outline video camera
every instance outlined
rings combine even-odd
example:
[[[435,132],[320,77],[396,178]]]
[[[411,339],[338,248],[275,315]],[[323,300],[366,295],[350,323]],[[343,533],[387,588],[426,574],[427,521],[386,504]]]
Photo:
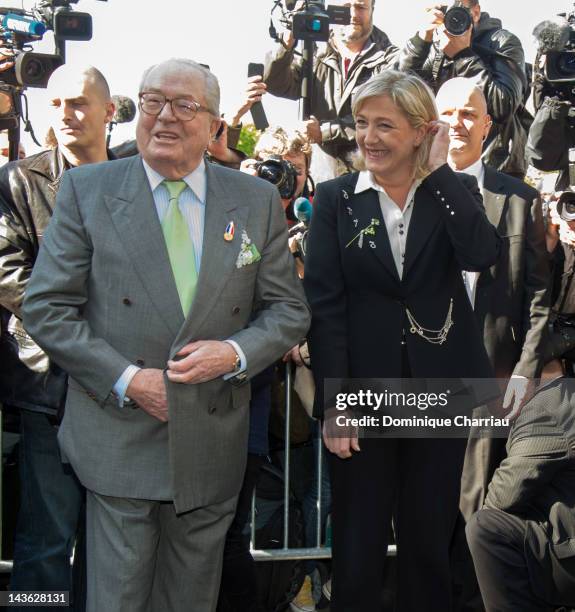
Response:
[[[328,42],[330,34],[330,25],[348,25],[351,19],[349,7],[330,5],[326,7],[323,0],[306,0],[302,10],[296,10],[297,0],[284,0],[285,4],[282,8],[281,22],[287,29],[291,29],[293,35],[296,40],[300,40],[316,42]],[[274,29],[269,28],[273,39],[278,39]],[[276,0],[272,12],[280,5],[282,0]]]
[[[41,0],[29,12],[22,9],[0,7],[0,46],[13,52],[15,64],[14,68],[0,73],[0,80],[10,85],[25,87],[45,87],[53,71],[65,62],[64,44],[66,40],[87,41],[92,38],[92,19],[90,14],[71,10],[70,6],[79,0]],[[52,30],[54,34],[56,49],[54,54],[36,53],[30,50],[31,43],[40,41],[47,30]]]
[[[562,192],[557,203],[557,211],[562,220],[569,222],[575,221],[575,148],[571,148],[569,151],[569,188]]]
[[[471,12],[469,8],[465,6],[461,0],[456,0],[450,8],[442,4],[441,9],[444,14],[444,25],[447,32],[454,36],[461,36],[467,32],[473,23],[473,20]]]
[[[5,59],[13,59],[14,66],[0,72],[0,130],[9,130],[10,150],[10,160],[18,158],[19,129],[22,107],[21,99],[25,97],[23,93],[25,88],[32,87],[45,88],[51,75],[57,68],[65,63],[65,44],[67,40],[86,41],[92,39],[92,19],[90,14],[71,10],[71,4],[77,4],[79,0],[40,0],[29,10],[7,7],[0,7],[0,48],[11,53],[5,55]],[[54,32],[55,50],[53,54],[37,53],[31,50],[32,44],[41,40],[48,29]],[[36,144],[40,145],[36,139],[27,116],[27,104],[26,107],[25,125]]]
[[[548,82],[554,84],[566,83],[575,84],[575,10],[568,13],[561,13],[557,16],[562,17],[562,22],[558,23],[554,21],[546,20],[536,26],[533,33],[539,43],[539,53],[546,56],[544,75]]]

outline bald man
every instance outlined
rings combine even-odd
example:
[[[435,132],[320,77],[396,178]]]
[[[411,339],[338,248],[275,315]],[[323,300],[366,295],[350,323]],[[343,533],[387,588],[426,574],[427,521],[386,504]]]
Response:
[[[456,170],[475,176],[482,191],[487,216],[503,238],[503,247],[498,263],[483,273],[464,272],[464,280],[481,330],[488,355],[505,392],[502,408],[513,418],[517,416],[530,395],[533,382],[541,373],[549,308],[549,274],[545,245],[544,229],[539,194],[525,183],[486,166],[481,159],[483,144],[492,126],[484,95],[472,79],[456,78],[445,83],[437,93],[437,104],[441,118],[450,124],[449,164]],[[492,475],[505,456],[505,439],[469,437],[463,473],[460,507],[465,522],[482,507]]]
[[[11,590],[71,590],[69,562],[83,508],[83,490],[70,467],[61,463],[56,435],[66,396],[66,374],[31,340],[22,324],[22,302],[43,235],[54,210],[56,195],[64,172],[73,167],[108,160],[110,156],[106,149],[106,126],[115,111],[108,85],[100,71],[93,67],[75,69],[64,66],[54,72],[48,84],[52,128],[57,142],[57,147],[4,166],[0,171],[0,305],[10,313],[10,319],[1,341],[8,348],[8,363],[3,363],[8,386],[0,400],[20,413],[21,425],[20,458],[19,462],[21,487],[20,512],[14,546],[14,566],[11,581]],[[74,608],[82,609],[82,597],[78,597]]]

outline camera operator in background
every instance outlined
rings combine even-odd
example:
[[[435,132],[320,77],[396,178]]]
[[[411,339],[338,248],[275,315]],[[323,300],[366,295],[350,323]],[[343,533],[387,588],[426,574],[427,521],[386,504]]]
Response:
[[[536,113],[529,135],[526,151],[527,162],[540,171],[561,171],[556,185],[557,190],[565,189],[569,184],[568,168],[569,164],[569,149],[575,147],[575,111],[574,107],[575,67],[573,60],[575,53],[575,11],[568,14],[562,14],[560,21],[544,21],[536,27],[533,33],[538,40],[539,46],[534,65],[533,101]]]
[[[349,156],[356,149],[354,123],[351,111],[351,97],[354,90],[372,76],[394,65],[398,49],[393,45],[386,34],[373,25],[373,11],[375,0],[357,0],[345,3],[351,7],[351,23],[346,26],[334,26],[325,50],[315,55],[313,96],[311,100],[311,116],[303,125],[303,131],[310,141],[318,146],[314,148],[314,162],[310,172],[317,183],[351,171],[352,165]],[[303,74],[301,57],[295,51],[296,40],[288,30],[283,35],[282,43],[266,56],[264,79],[268,91],[274,95],[295,100],[300,98]],[[295,8],[301,8],[305,5],[301,1]]]
[[[407,42],[400,55],[399,68],[406,71],[414,71],[425,80],[436,93],[443,83],[453,77],[474,78],[486,97],[488,108],[493,124],[483,147],[483,162],[502,172],[523,178],[526,170],[524,151],[531,118],[524,105],[529,95],[529,85],[526,73],[524,53],[520,40],[502,27],[501,21],[482,11],[478,0],[459,0],[449,9],[444,5],[437,4],[426,9],[422,27],[418,33]]]

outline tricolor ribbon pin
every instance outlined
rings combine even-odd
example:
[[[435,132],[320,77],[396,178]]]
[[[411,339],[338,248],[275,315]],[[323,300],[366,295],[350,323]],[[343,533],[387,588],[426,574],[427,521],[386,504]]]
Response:
[[[224,240],[227,241],[232,241],[234,237],[235,229],[234,222],[230,221],[225,230],[224,235]]]

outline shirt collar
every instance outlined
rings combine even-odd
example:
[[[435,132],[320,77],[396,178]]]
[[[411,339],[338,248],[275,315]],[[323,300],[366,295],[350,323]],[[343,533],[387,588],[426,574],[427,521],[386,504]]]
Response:
[[[466,168],[460,171],[475,177],[480,185],[484,175],[484,166],[481,158]]]
[[[369,189],[372,189],[385,194],[388,198],[389,196],[383,187],[376,182],[371,172],[367,170],[363,170],[359,174],[354,193],[360,193]],[[408,194],[407,200],[408,204],[412,200],[412,196],[420,185],[422,181],[421,179],[416,179],[413,183]]]
[[[187,175],[182,178],[182,179],[202,204],[206,203],[207,182],[205,160],[202,159],[197,168]],[[143,164],[152,192],[166,179],[142,159]]]

